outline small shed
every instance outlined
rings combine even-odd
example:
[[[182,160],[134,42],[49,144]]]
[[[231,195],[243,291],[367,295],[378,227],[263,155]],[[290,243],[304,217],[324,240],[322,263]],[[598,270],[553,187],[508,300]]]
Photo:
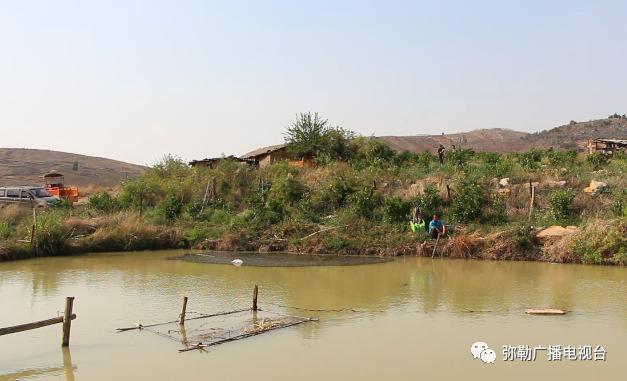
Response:
[[[587,146],[588,148],[588,153],[592,154],[596,152],[600,152],[607,155],[611,155],[619,150],[623,150],[627,149],[627,139],[590,139]]]
[[[260,148],[250,152],[242,156],[241,159],[248,160],[252,160],[258,167],[262,168],[273,164],[280,161],[288,158],[287,150],[285,144],[279,144],[281,145],[276,145]]]

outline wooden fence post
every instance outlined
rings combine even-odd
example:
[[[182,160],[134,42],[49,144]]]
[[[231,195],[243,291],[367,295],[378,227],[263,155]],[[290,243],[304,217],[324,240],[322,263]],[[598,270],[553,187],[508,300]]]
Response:
[[[66,304],[64,314],[63,325],[62,346],[65,347],[69,346],[70,334],[71,327],[72,313],[74,297],[66,297]]]
[[[186,312],[186,308],[188,300],[188,298],[186,295],[183,299],[183,304],[182,311],[180,317],[179,323],[180,325],[184,325],[185,318]]]
[[[252,307],[253,311],[257,311],[258,309],[257,303],[258,297],[258,286],[256,285],[254,286],[253,297],[253,305]]]
[[[532,220],[534,206],[535,196],[535,187],[533,186],[531,186],[530,191],[531,189],[531,194],[529,210],[529,214],[528,218],[530,223]]]

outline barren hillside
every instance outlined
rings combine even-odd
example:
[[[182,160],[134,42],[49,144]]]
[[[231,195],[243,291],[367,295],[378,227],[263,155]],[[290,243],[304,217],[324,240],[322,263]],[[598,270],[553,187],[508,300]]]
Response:
[[[518,144],[528,133],[504,129],[481,129],[463,133],[436,135],[398,136],[384,136],[379,138],[389,145],[393,149],[401,151],[405,150],[413,152],[421,152],[425,150],[433,150],[437,148],[439,144],[449,147],[456,144],[456,147],[471,148],[477,151],[488,151],[503,152],[518,148],[511,144]]]
[[[621,117],[616,117],[584,122],[576,122],[535,133],[529,133],[503,129],[483,129],[462,133],[438,135],[400,136],[383,136],[378,138],[385,142],[392,148],[400,151],[405,150],[413,152],[420,152],[426,150],[434,151],[441,144],[448,148],[455,144],[458,148],[471,148],[477,151],[487,151],[500,152],[523,151],[534,147],[545,148],[553,147],[557,148],[584,149],[588,139],[599,138],[627,138],[627,118]]]
[[[118,184],[122,180],[128,177],[135,177],[145,170],[144,167],[119,161],[103,158],[46,150],[8,148],[0,148],[0,186],[13,185],[37,185],[42,184],[42,175],[52,170],[58,171],[65,175],[67,184],[76,185],[80,187],[90,186],[99,187],[112,187]],[[73,170],[74,162],[78,163],[78,170]]]

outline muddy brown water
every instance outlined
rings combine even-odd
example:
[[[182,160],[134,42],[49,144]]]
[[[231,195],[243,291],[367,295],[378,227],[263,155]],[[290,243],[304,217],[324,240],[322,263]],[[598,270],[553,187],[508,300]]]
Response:
[[[49,318],[63,310],[65,296],[76,296],[74,308],[78,318],[73,323],[70,349],[60,349],[61,325],[0,337],[0,380],[171,380],[175,379],[264,380],[501,380],[558,379],[581,380],[623,380],[627,375],[627,268],[537,263],[401,258],[385,263],[354,266],[261,267],[186,262],[168,259],[184,252],[162,252],[104,254],[0,263],[0,327]],[[177,319],[183,295],[189,296],[188,311],[208,313],[249,307],[254,284],[259,284],[259,307],[270,313],[316,317],[321,319],[212,348],[206,353],[195,352],[177,353],[182,344],[147,331],[115,332],[115,328]],[[516,346],[602,346],[606,352],[606,361],[574,360],[548,361],[547,351],[539,350],[535,361],[504,361],[503,347]],[[497,353],[494,365],[472,358],[470,347],[474,341],[484,341]],[[566,316],[527,316],[524,309],[547,307],[569,310]],[[315,312],[280,306],[338,310],[334,312]],[[229,319],[218,318],[214,324],[229,325]]]

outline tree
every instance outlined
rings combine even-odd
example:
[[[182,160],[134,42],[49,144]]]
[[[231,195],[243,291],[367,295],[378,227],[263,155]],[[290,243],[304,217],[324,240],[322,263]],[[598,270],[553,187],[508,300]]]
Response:
[[[320,158],[322,157],[333,160],[348,160],[354,153],[354,148],[351,142],[355,135],[352,131],[347,130],[340,127],[332,127],[328,125],[328,120],[320,118],[317,112],[313,115],[309,112],[304,114],[298,114],[296,119],[288,129],[284,136],[290,156],[297,159],[310,158]]]
[[[328,130],[327,125],[328,121],[319,117],[318,113],[312,114],[310,112],[298,114],[296,119],[288,129],[284,137],[287,144],[288,153],[293,157],[298,158],[313,158],[324,148],[325,142],[325,136]]]

